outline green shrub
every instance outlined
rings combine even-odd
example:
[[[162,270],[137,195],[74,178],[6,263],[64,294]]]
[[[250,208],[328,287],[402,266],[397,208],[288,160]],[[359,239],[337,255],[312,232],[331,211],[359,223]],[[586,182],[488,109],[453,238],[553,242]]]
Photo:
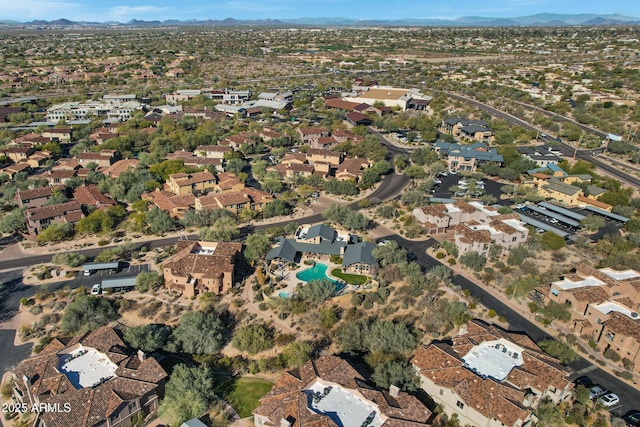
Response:
[[[457,262],[456,261],[454,258],[449,258],[447,261],[447,263],[451,266],[456,265]]]
[[[268,309],[268,304],[264,302],[263,302],[258,305],[259,310],[264,311]]]
[[[445,253],[441,252],[437,252],[439,253],[436,253],[436,258],[440,260],[445,258],[446,257]]]
[[[604,357],[611,360],[615,362],[617,362],[621,360],[621,356],[614,350],[611,347],[604,352]]]
[[[110,243],[108,240],[105,240],[103,239],[97,242],[98,246],[104,246]]]
[[[490,309],[487,314],[489,318],[493,318],[497,316],[497,312],[493,309]]]
[[[630,380],[629,381],[633,380],[634,377],[632,373],[628,371],[614,371],[614,374],[626,380]]]

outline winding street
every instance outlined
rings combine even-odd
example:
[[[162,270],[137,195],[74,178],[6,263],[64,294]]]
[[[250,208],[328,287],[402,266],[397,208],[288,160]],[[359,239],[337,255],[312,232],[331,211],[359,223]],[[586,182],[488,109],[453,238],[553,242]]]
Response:
[[[493,295],[492,290],[459,275],[453,275],[452,282],[461,288],[470,290],[473,296],[485,307],[494,309],[497,314],[506,318],[512,330],[525,332],[536,341],[550,337],[548,333]],[[615,414],[620,415],[631,409],[636,402],[640,402],[640,392],[632,386],[594,365],[586,359],[581,359],[568,365],[572,370],[582,373],[588,373],[592,380],[617,393],[620,397],[622,404],[614,410]],[[368,198],[376,203],[397,197],[410,180],[403,175],[399,175],[394,172],[385,176],[379,186]],[[409,241],[394,233],[386,238],[395,240],[409,251],[416,255],[418,263],[427,270],[443,263],[427,255],[426,250],[437,243],[432,239],[421,241]],[[50,261],[53,255],[41,255],[0,261],[0,270],[29,266]],[[508,121],[530,129],[536,129],[528,124],[506,113],[502,112],[473,100],[473,103],[483,109],[490,108],[492,113]],[[408,152],[404,149],[394,145],[385,139],[383,135],[373,130],[369,130],[375,135],[388,147],[391,158],[396,154]],[[174,244],[179,238],[173,237],[142,243],[153,248]],[[13,343],[4,338],[1,348],[11,348],[17,357],[23,357],[25,348],[13,349]],[[323,218],[321,213],[297,219],[308,223],[321,222]],[[105,248],[78,250],[88,258],[96,255]],[[290,219],[281,222],[256,226],[255,229],[283,226],[291,222]],[[360,209],[356,202],[347,205],[355,210]],[[2,310],[15,310],[6,303]]]

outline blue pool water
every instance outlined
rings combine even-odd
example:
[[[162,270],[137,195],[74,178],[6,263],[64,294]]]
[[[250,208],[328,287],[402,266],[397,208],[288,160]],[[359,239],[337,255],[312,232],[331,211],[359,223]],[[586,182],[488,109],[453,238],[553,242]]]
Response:
[[[296,274],[296,277],[301,280],[307,282],[315,280],[326,279],[331,281],[336,285],[336,289],[340,289],[342,286],[340,283],[328,277],[326,273],[328,267],[324,264],[320,263],[316,263],[313,267],[307,269],[300,272]]]
[[[278,294],[280,298],[290,298],[290,296],[291,296],[289,292],[285,292],[283,291]]]

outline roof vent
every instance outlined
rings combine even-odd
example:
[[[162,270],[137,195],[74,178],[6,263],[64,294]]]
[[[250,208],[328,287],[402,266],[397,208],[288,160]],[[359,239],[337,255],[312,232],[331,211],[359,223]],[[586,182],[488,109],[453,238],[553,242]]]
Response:
[[[631,315],[632,318],[638,318],[638,316],[639,316],[637,312],[632,312]]]

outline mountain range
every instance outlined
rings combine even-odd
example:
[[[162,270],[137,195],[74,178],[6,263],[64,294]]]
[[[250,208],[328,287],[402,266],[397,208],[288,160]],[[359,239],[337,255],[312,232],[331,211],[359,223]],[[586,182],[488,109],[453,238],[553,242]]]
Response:
[[[91,22],[81,21],[75,22],[63,18],[51,21],[39,20],[27,22],[20,22],[12,20],[0,20],[0,25],[5,26],[51,27],[102,27],[106,26],[125,27],[164,27],[187,26],[223,26],[227,27],[240,26],[349,26],[419,26],[442,27],[493,27],[516,26],[601,26],[624,25],[640,25],[640,18],[636,18],[617,14],[600,15],[596,14],[561,14],[541,13],[535,15],[507,18],[483,17],[474,16],[451,19],[416,19],[376,20],[359,20],[339,17],[283,19],[239,20],[229,18],[222,20],[156,20],[148,21],[135,19],[125,23],[115,22]]]

